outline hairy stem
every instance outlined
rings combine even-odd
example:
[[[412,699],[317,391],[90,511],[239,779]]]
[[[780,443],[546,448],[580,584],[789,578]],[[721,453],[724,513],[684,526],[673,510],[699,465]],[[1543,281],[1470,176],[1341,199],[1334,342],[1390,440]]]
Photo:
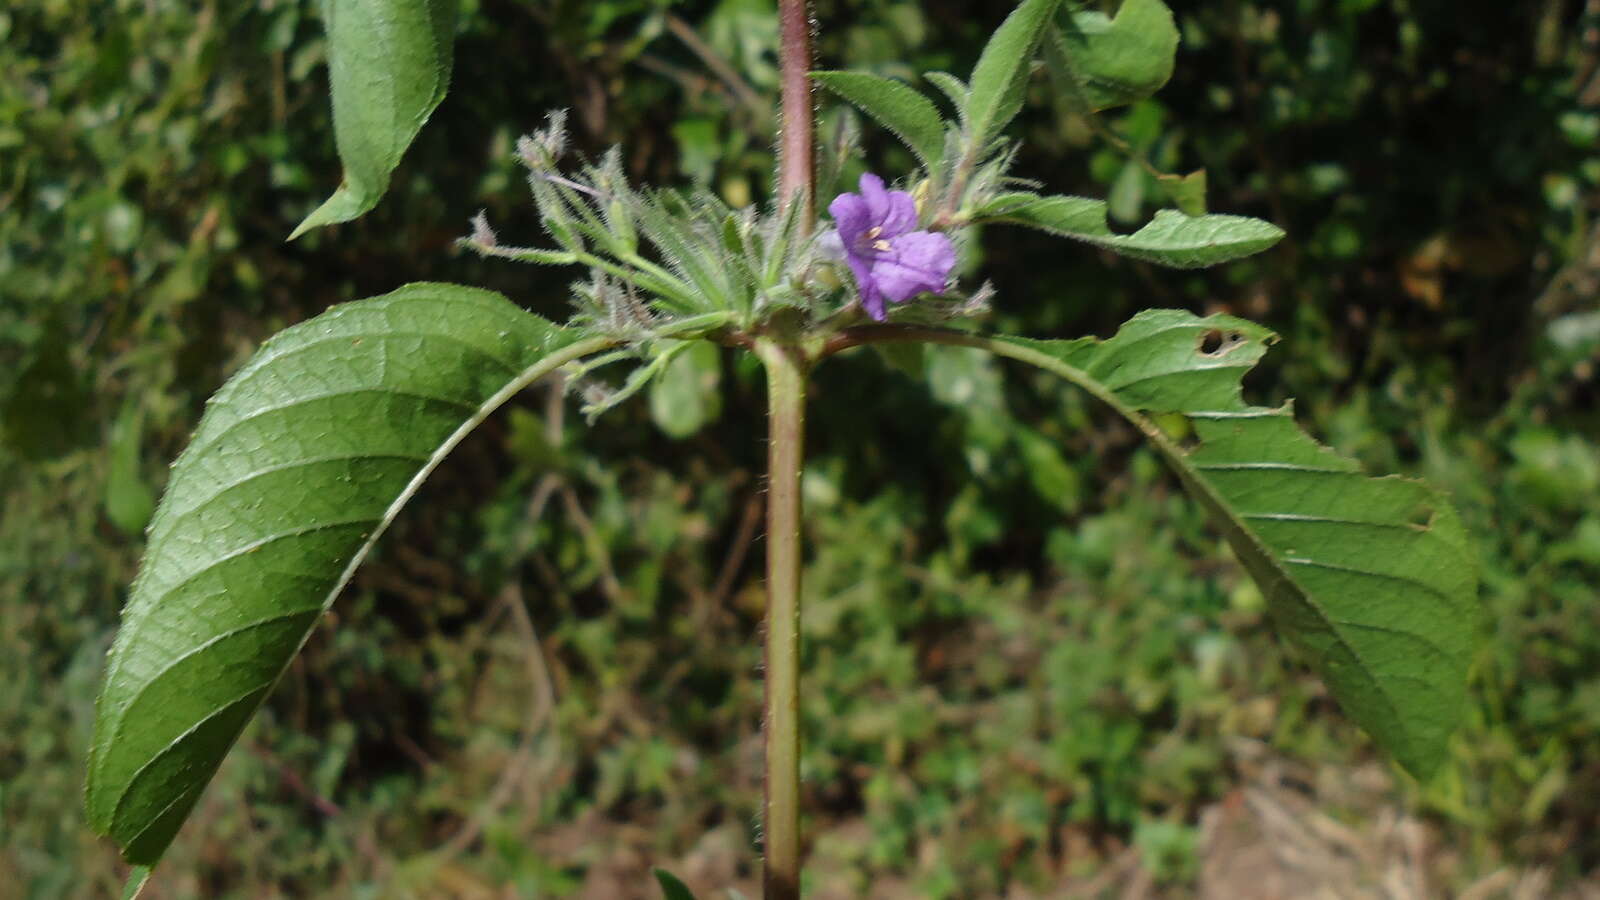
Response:
[[[798,347],[761,338],[754,347],[767,372],[769,419],[767,518],[767,586],[764,737],[765,751],[764,897],[768,900],[796,900],[799,896],[800,859],[799,808],[799,661],[801,514],[800,478],[803,466],[805,383],[809,363]]]
[[[778,143],[779,161],[778,188],[781,206],[798,201],[805,205],[800,217],[802,233],[809,231],[814,219],[814,116],[809,75],[812,53],[812,37],[808,3],[804,0],[779,0],[780,27],[781,109]]]

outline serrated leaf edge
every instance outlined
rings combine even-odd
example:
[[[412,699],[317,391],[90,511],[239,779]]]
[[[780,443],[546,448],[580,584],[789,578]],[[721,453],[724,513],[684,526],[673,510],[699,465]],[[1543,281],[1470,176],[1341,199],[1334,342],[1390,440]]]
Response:
[[[385,510],[370,533],[348,562],[322,603],[317,616],[325,614],[394,519],[447,456],[478,426],[511,398],[534,382],[564,365],[615,345],[617,341],[611,337],[597,336],[579,339],[556,350],[524,369],[488,398],[444,440]],[[98,808],[91,804],[91,786],[99,769],[103,749],[114,742],[114,736],[104,740],[95,740],[90,746],[89,775],[85,785],[85,799],[90,808],[91,826],[100,834],[109,835],[115,825],[116,815],[133,779],[109,805],[109,810],[103,819],[94,811]],[[313,632],[314,627],[307,630],[296,649],[286,657],[285,665],[261,692],[260,702],[269,696]],[[139,767],[140,772],[191,730],[185,731]],[[282,353],[246,366],[235,378],[274,360]],[[118,669],[113,665],[106,674],[102,693],[108,688]],[[115,733],[119,733],[126,722],[119,716]],[[268,351],[271,339],[261,348]],[[423,284],[400,289],[427,287]]]

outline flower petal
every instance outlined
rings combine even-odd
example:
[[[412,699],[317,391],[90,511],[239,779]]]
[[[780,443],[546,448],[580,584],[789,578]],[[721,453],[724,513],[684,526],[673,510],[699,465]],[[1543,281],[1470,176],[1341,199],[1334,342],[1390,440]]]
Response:
[[[856,278],[863,306],[875,320],[884,321],[886,314],[883,296],[874,280],[871,259],[855,255],[847,256],[848,264]]]
[[[860,195],[870,213],[873,221],[876,225],[887,208],[887,196],[888,192],[882,178],[872,173],[863,173],[858,180]]]
[[[872,226],[879,227],[879,239],[890,239],[904,234],[916,226],[917,212],[914,198],[907,192],[886,190],[882,179],[870,173],[864,173],[859,180],[861,195],[867,207]]]
[[[835,221],[843,246],[848,248],[859,244],[867,231],[874,226],[868,205],[861,195],[845,193],[835,198],[829,205],[829,211]]]
[[[872,318],[882,322],[886,317],[885,299],[899,304],[922,292],[944,292],[955,263],[955,251],[947,235],[926,231],[915,231],[918,215],[915,200],[909,192],[888,190],[882,177],[866,172],[859,179],[860,194],[842,193],[828,206],[838,229],[819,236],[822,254],[833,259],[844,258],[855,277],[863,307]]]
[[[921,292],[940,293],[944,291],[956,260],[953,244],[947,236],[929,231],[920,231],[902,235],[891,241],[891,250],[878,256],[872,263],[870,277],[876,289],[892,302],[900,303]]]

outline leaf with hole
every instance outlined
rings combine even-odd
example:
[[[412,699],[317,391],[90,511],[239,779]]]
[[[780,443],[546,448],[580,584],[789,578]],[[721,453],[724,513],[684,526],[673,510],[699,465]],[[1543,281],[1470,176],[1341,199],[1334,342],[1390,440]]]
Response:
[[[86,805],[91,825],[120,844],[128,862],[149,865],[159,859],[226,753],[360,561],[421,483],[470,430],[518,390],[557,367],[609,345],[611,341],[548,323],[491,292],[443,284],[416,284],[377,298],[344,304],[275,336],[212,398],[189,446],[176,463],[149,530],[149,544],[125,609],[100,696],[88,767]]]
[[[1182,310],[1141,312],[1109,340],[1041,341],[1005,338],[962,340],[1055,373],[1103,400],[1141,429],[1212,518],[1264,595],[1278,627],[1308,658],[1346,712],[1412,773],[1427,778],[1446,756],[1446,741],[1465,713],[1468,669],[1482,636],[1486,616],[1478,601],[1475,555],[1447,498],[1417,480],[1366,477],[1356,463],[1309,439],[1295,424],[1291,406],[1260,408],[1242,401],[1240,378],[1257,363],[1276,336],[1259,325],[1223,315],[1200,318]],[[1183,446],[1151,417],[1180,414],[1192,427],[1194,446]]]
[[[337,148],[344,169],[342,182],[334,194],[302,221],[289,237],[291,241],[311,228],[352,220],[372,209],[386,193],[393,170],[447,91],[451,67],[458,0],[323,0],[321,7],[327,41],[329,80]]]
[[[1171,209],[1159,210],[1151,221],[1130,235],[1111,232],[1106,220],[1107,202],[1078,196],[1041,196],[1025,193],[1012,193],[996,198],[974,216],[975,221],[1003,222],[1022,225],[1093,244],[1126,256],[1175,268],[1200,268],[1246,257],[1270,248],[1283,238],[1284,232],[1273,224],[1249,217],[1216,214],[1193,216]]]

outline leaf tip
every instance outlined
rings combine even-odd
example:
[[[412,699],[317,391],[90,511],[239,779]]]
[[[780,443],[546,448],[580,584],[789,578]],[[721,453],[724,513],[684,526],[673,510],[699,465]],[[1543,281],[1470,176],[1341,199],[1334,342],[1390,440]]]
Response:
[[[659,867],[653,867],[652,873],[660,886],[665,900],[694,900],[693,895],[683,882],[669,872]]]
[[[1448,753],[1445,738],[1422,746],[1413,745],[1404,752],[1395,752],[1395,758],[1405,772],[1411,776],[1420,784],[1426,784],[1434,780],[1440,773]]]
[[[133,868],[130,872],[124,884],[121,900],[138,900],[148,883],[152,872],[152,867],[147,865],[140,865]]]
[[[346,179],[327,199],[300,222],[286,240],[292,242],[313,228],[350,221],[363,215],[376,206],[387,186],[383,186],[375,191],[364,189]]]

